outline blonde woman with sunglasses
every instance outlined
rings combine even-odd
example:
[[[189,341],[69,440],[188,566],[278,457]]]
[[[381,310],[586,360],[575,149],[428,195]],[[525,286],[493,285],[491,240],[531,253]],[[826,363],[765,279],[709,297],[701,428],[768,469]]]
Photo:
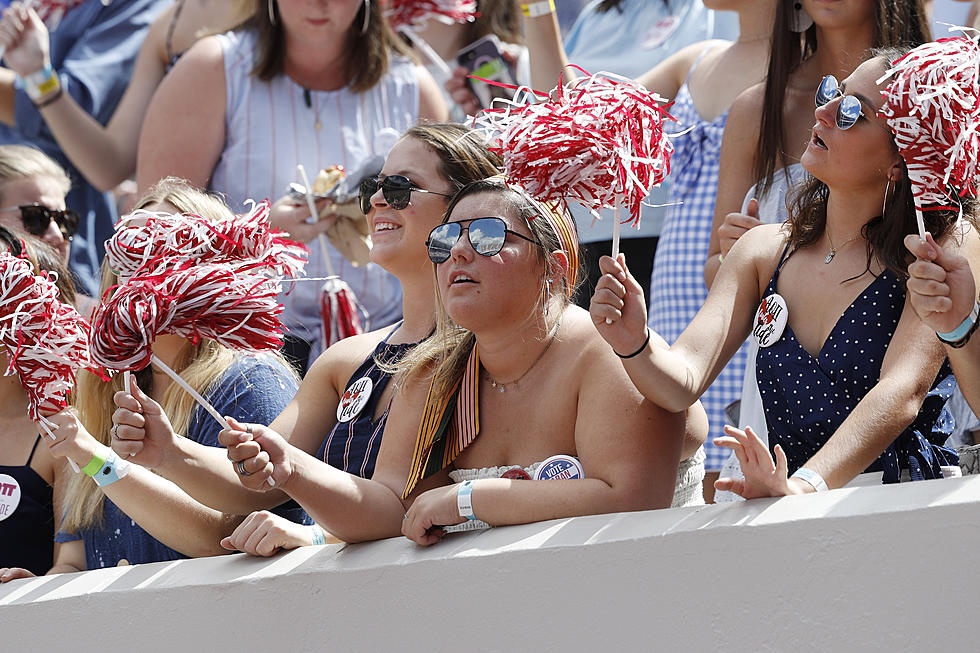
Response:
[[[396,387],[388,369],[435,328],[435,300],[429,261],[424,244],[428,232],[442,221],[449,197],[468,182],[495,174],[502,160],[488,151],[482,138],[463,125],[442,123],[411,127],[392,149],[378,177],[364,181],[360,199],[373,231],[372,260],[397,278],[402,285],[404,318],[398,325],[343,339],[316,359],[294,398],[269,426],[285,437],[295,449],[351,474],[370,478],[374,472]],[[288,522],[267,510],[289,499],[283,492],[252,493],[239,482],[239,475],[251,473],[249,467],[232,467],[223,451],[217,452],[174,435],[153,404],[119,392],[114,422],[119,426],[114,449],[179,484],[201,502],[232,514],[255,512],[247,523],[277,534],[276,547],[290,547],[312,543],[311,529]]]
[[[942,413],[953,386],[943,351],[933,332],[920,322],[904,296],[909,258],[901,238],[917,229],[908,173],[884,119],[875,115],[883,100],[877,81],[897,52],[865,61],[839,85],[826,81],[802,164],[814,178],[802,190],[785,225],[761,225],[742,236],[726,257],[704,306],[670,349],[648,339],[644,299],[623,261],[601,260],[605,273],[592,300],[591,314],[597,329],[616,352],[627,355],[622,364],[646,398],[677,411],[693,402],[750,334],[759,345],[756,366],[773,452],[752,432],[728,427],[718,443],[735,451],[746,479],[720,479],[715,486],[748,498],[806,493],[841,487],[863,471],[882,471],[883,482],[940,477],[942,465],[955,464],[957,454],[941,446],[952,426]],[[955,211],[928,211],[927,226],[936,239],[946,239],[957,220]]]
[[[370,480],[346,474],[305,455],[270,428],[243,424],[221,434],[232,458],[248,472],[241,481],[253,489],[268,489],[268,479],[299,502],[324,529],[346,542],[392,537],[400,532],[424,546],[438,541],[450,528],[512,524],[589,514],[665,508],[674,500],[679,461],[696,453],[707,429],[703,410],[698,406],[673,413],[643,399],[591,325],[585,311],[569,303],[579,272],[575,227],[567,213],[535,202],[494,178],[469,184],[454,196],[444,222],[431,230],[427,242],[438,294],[436,332],[398,363],[400,390],[393,400],[376,469]],[[276,534],[244,522],[228,541],[229,546],[266,556],[280,546]],[[700,470],[695,460],[685,464],[683,501],[696,502],[700,496]]]

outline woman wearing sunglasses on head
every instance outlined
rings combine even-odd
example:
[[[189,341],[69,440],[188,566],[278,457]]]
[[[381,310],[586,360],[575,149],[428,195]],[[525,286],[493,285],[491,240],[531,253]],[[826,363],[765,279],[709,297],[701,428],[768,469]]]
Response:
[[[323,527],[345,542],[376,539],[403,533],[423,545],[437,541],[449,526],[477,521],[502,525],[597,513],[670,507],[678,477],[678,461],[697,452],[708,426],[700,406],[671,413],[642,398],[589,322],[586,312],[569,304],[579,270],[575,226],[567,212],[540,205],[496,178],[470,183],[452,198],[445,223],[431,230],[427,243],[439,296],[436,333],[412,350],[397,367],[402,373],[372,480],[345,474],[303,454],[270,429],[255,425],[221,433],[231,458],[247,473],[242,482],[255,489],[268,488],[267,479],[296,499]],[[245,522],[228,541],[229,546],[267,555],[279,545],[275,538]],[[700,495],[700,473],[684,474],[683,501],[696,502]]]
[[[429,231],[441,222],[450,196],[467,183],[496,173],[502,159],[488,151],[482,137],[462,125],[448,123],[413,126],[393,147],[379,177],[363,182],[360,199],[372,229],[372,260],[401,281],[403,319],[398,325],[347,338],[330,347],[314,362],[294,398],[270,426],[298,450],[356,476],[372,477],[395,387],[385,366],[393,364],[433,331],[435,324],[435,301],[430,264],[424,243]],[[292,547],[311,543],[311,531],[265,511],[289,498],[281,492],[258,493],[245,489],[236,477],[243,469],[231,467],[225,454],[173,436],[172,430],[150,403],[119,392],[114,422],[120,425],[113,449],[171,479],[202,502],[234,514],[261,510],[250,517],[248,524],[278,534],[277,547]]]
[[[941,446],[952,426],[941,412],[953,386],[942,348],[929,328],[920,322],[906,300],[904,285],[909,257],[902,244],[903,235],[916,231],[911,188],[904,163],[884,119],[875,115],[883,100],[877,81],[898,51],[863,62],[838,88],[830,79],[823,86],[809,143],[801,161],[813,178],[802,190],[785,225],[763,225],[744,234],[726,257],[704,306],[671,348],[648,344],[643,297],[622,260],[602,259],[604,274],[590,308],[596,328],[623,359],[624,366],[645,397],[677,411],[695,400],[749,334],[760,345],[755,366],[776,462],[753,432],[727,428],[719,443],[734,450],[746,476],[745,480],[721,479],[715,485],[748,498],[810,492],[840,487],[864,471],[883,471],[883,482],[939,477],[942,465],[955,464],[955,453]],[[927,226],[936,238],[944,239],[956,221],[955,211],[928,211]]]

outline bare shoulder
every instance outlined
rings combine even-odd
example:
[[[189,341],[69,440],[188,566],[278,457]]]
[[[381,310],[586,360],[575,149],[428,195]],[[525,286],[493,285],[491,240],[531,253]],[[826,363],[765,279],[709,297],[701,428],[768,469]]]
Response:
[[[223,88],[224,80],[224,57],[221,43],[217,36],[208,36],[197,41],[181,56],[165,79],[164,83],[171,79],[181,80],[185,83],[208,84],[221,82]]]
[[[760,127],[760,117],[764,106],[765,86],[762,82],[749,87],[737,96],[731,106],[725,127],[734,124],[739,128],[751,131],[751,136],[757,138]]]
[[[307,374],[307,379],[313,378],[315,385],[324,381],[328,381],[339,388],[345,385],[351,375],[374,351],[377,346],[391,330],[391,326],[374,331],[349,337],[339,341],[322,352],[312,364]]]

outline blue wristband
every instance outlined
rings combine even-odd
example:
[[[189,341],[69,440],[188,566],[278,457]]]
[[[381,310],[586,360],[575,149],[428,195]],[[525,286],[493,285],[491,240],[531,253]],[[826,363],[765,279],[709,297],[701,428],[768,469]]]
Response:
[[[130,463],[119,459],[114,452],[110,450],[104,462],[100,468],[92,477],[98,486],[103,487],[107,486],[125,477],[130,472]]]
[[[966,337],[977,321],[980,310],[980,304],[975,303],[973,309],[968,317],[953,331],[944,333],[936,332],[939,339],[947,343],[954,343],[959,341]]]
[[[323,531],[317,524],[312,524],[314,525],[309,526],[311,534],[312,544],[314,546],[326,545],[325,535]]]
[[[457,505],[460,517],[473,521],[477,520],[472,507],[472,500],[473,480],[467,480],[460,485],[457,494]]]

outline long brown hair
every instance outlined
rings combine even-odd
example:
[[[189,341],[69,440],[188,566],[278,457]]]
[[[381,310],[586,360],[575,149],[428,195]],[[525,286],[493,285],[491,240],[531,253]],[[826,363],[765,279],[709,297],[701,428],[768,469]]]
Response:
[[[379,2],[376,0],[362,4],[347,33],[348,44],[346,48],[345,75],[347,86],[352,92],[364,92],[374,87],[388,70],[392,53],[410,57],[409,50],[394,35],[382,16]],[[264,1],[258,3],[256,10],[250,19],[243,24],[243,28],[256,30],[258,37],[252,73],[262,81],[268,81],[283,73],[285,60],[285,43],[286,37],[279,14],[278,5],[275,0],[268,0],[276,17],[274,24],[270,19],[270,6]],[[365,10],[369,12],[366,32],[361,33]]]
[[[869,220],[860,231],[866,242],[866,273],[871,270],[872,262],[876,260],[900,279],[908,278],[907,268],[912,258],[904,245],[905,235],[918,232],[912,186],[904,160],[901,164],[902,176],[886,189],[882,215]],[[826,225],[829,190],[825,183],[809,175],[807,181],[802,184],[791,199],[788,244],[791,249],[798,249],[817,242],[823,236]],[[965,195],[959,198],[960,207],[954,208],[934,206],[924,207],[923,216],[925,227],[937,241],[952,233],[960,215],[975,224],[977,203],[974,197]],[[907,52],[909,48],[889,48],[875,51],[872,59],[879,61],[886,67]],[[893,151],[898,152],[893,138],[891,142]],[[960,189],[954,189],[958,195]]]
[[[759,192],[764,195],[771,188],[776,170],[787,167],[784,119],[785,96],[790,77],[817,49],[817,25],[812,25],[802,34],[790,31],[794,0],[781,0],[777,5],[773,29],[768,70],[765,85],[764,102],[760,124],[760,139],[754,162],[754,175],[759,181]],[[877,0],[875,7],[875,27],[872,48],[913,47],[932,40],[921,0]]]

